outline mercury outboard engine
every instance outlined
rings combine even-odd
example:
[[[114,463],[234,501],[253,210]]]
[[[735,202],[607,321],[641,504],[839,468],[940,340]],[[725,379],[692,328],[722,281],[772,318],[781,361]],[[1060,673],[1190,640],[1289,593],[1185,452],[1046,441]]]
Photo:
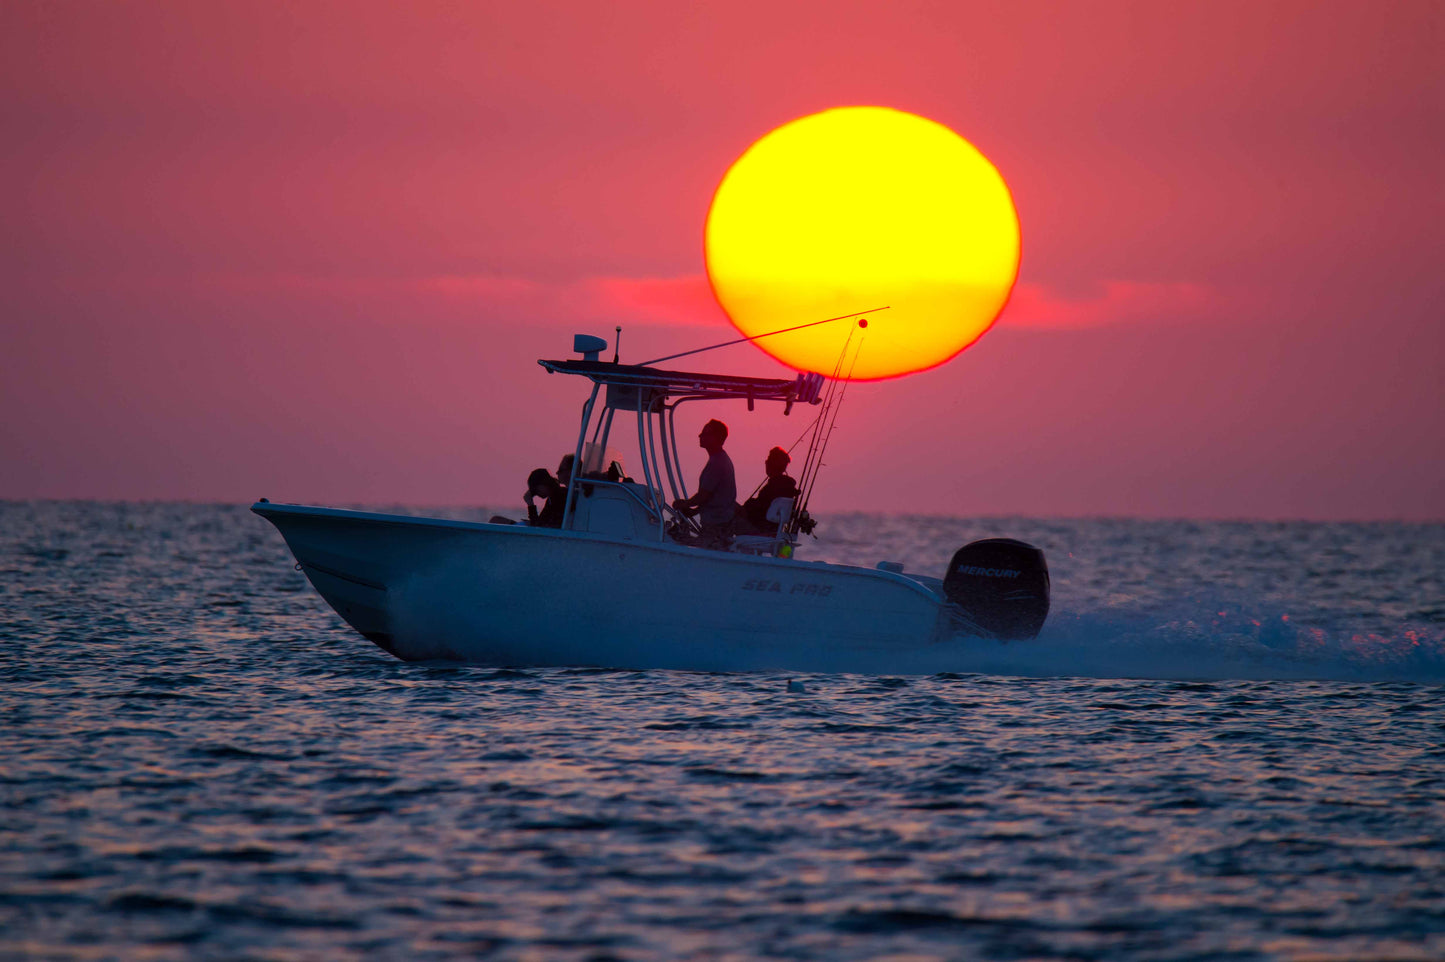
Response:
[[[1049,611],[1050,581],[1043,551],[1015,539],[995,538],[973,542],[959,549],[952,558],[943,583],[944,590],[950,601],[962,608],[978,627],[999,639],[1026,639],[1035,637],[1041,629]]]

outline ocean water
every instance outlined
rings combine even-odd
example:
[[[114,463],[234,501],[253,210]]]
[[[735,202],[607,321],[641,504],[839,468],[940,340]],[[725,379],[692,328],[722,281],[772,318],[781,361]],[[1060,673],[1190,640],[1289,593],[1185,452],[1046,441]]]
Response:
[[[1054,613],[1038,641],[976,647],[950,672],[920,676],[829,674],[782,675],[400,664],[345,627],[308,587],[276,531],[240,506],[0,502],[0,959],[930,959],[1445,959],[1445,525],[988,520],[854,515],[825,518],[806,556],[870,564],[886,558],[935,575],[965,540],[1010,534],[1045,548],[1054,578]]]

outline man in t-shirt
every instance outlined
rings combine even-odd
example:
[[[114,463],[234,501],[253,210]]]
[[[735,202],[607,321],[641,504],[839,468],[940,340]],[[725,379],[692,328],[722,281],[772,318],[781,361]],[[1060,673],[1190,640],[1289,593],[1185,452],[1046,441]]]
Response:
[[[700,475],[697,493],[686,499],[674,499],[673,507],[688,514],[698,513],[701,524],[700,546],[714,548],[725,548],[732,541],[732,526],[736,511],[736,488],[734,467],[730,458],[723,449],[728,433],[727,425],[713,418],[704,425],[699,435],[699,445],[708,452],[709,458]]]

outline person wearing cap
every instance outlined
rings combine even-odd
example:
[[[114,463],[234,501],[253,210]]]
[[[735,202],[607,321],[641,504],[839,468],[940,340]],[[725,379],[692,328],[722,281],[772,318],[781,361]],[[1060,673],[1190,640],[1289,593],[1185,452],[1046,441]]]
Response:
[[[785,473],[791,459],[789,453],[781,447],[775,446],[769,452],[765,461],[765,471],[766,479],[759,492],[744,503],[739,510],[739,517],[747,526],[759,534],[777,535],[778,524],[767,520],[768,509],[777,498],[798,498],[799,491],[795,480]]]

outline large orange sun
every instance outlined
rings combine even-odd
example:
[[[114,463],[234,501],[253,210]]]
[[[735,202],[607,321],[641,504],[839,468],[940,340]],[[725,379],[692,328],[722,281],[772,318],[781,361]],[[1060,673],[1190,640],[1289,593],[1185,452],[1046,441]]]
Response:
[[[854,379],[887,378],[930,368],[950,359],[979,338],[1001,313],[1016,280],[1020,256],[1019,222],[1009,190],[995,167],[974,147],[949,128],[919,116],[883,107],[844,107],[810,115],[781,126],[755,142],[727,171],[716,191],[705,224],[705,252],[708,277],[718,301],[739,330],[749,336],[888,304],[889,310],[870,317],[853,371]],[[844,320],[754,342],[778,360],[798,370],[832,374],[852,325]]]

